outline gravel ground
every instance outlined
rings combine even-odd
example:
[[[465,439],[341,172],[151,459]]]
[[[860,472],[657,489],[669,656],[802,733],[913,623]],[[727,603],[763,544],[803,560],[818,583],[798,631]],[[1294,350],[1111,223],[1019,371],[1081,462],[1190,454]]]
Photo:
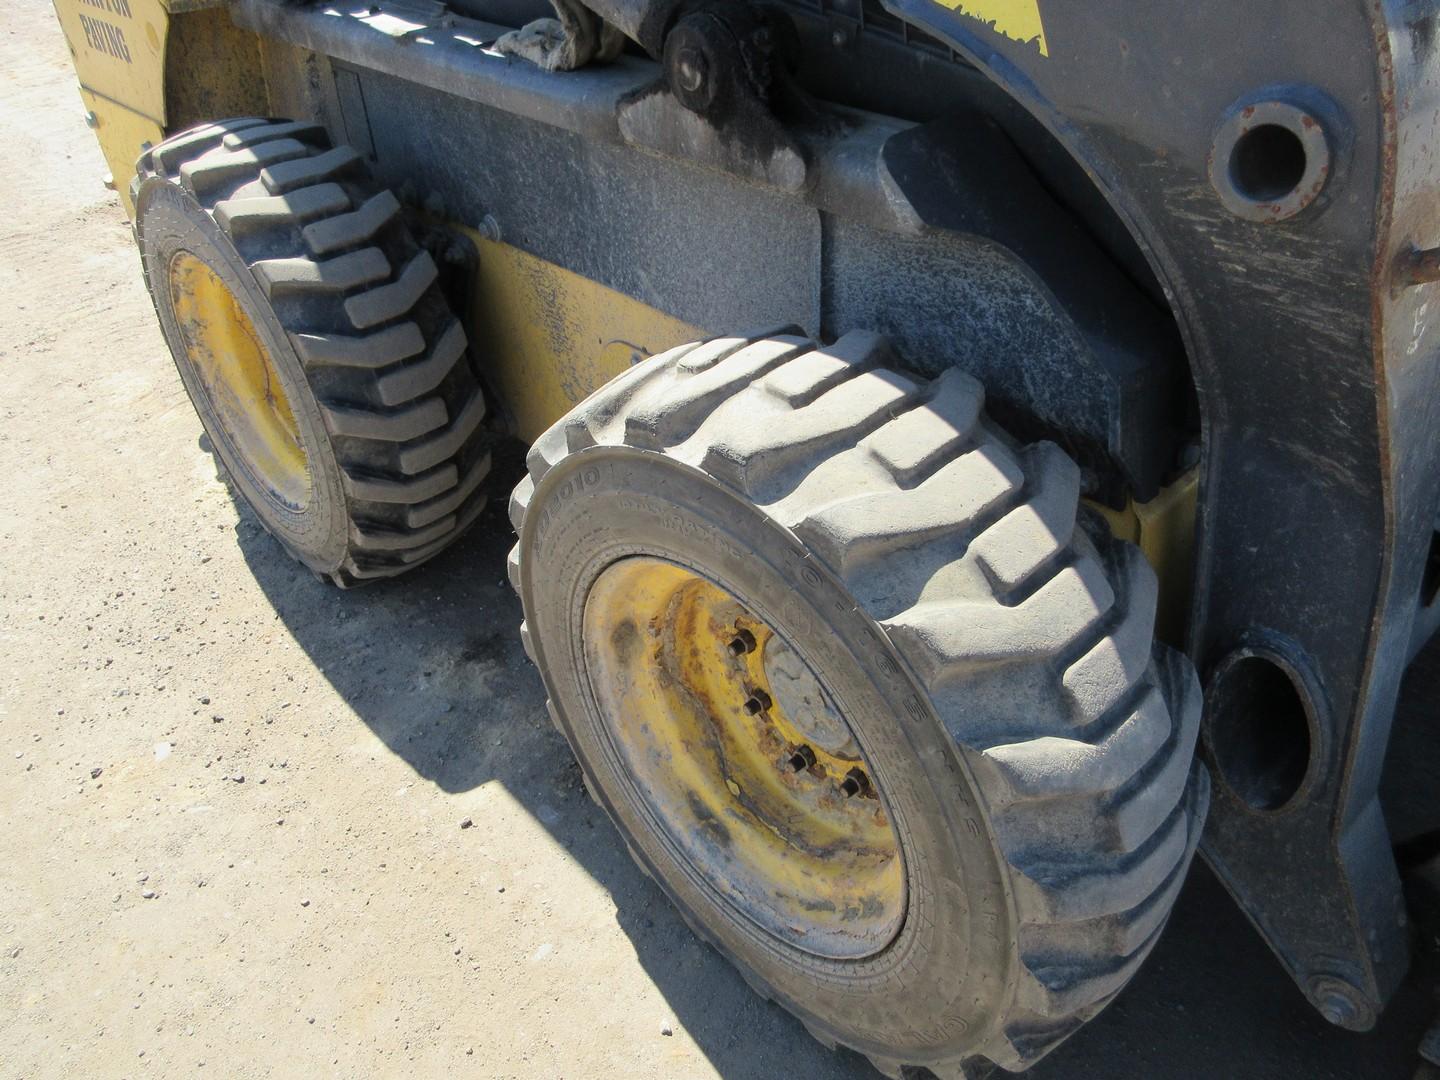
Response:
[[[407,579],[343,594],[303,573],[226,493],[155,326],[122,210],[98,181],[104,167],[83,121],[66,50],[47,3],[13,0],[0,10],[0,183],[11,209],[0,225],[0,458],[10,494],[0,505],[0,946],[0,1074],[17,1077],[390,1075],[506,1077],[873,1077],[863,1060],[825,1052],[779,1009],[755,998],[729,967],[690,935],[586,798],[567,750],[545,720],[540,683],[517,644],[518,606],[502,579],[509,534],[501,496],[467,541]],[[1156,955],[1121,1000],[1034,1072],[1037,1077],[1409,1077],[1434,988],[1412,977],[1376,1033],[1354,1037],[1316,1019],[1209,872],[1197,866]],[[1429,742],[1440,671],[1434,651],[1408,691],[1390,789],[1405,831],[1431,827],[1436,756]]]

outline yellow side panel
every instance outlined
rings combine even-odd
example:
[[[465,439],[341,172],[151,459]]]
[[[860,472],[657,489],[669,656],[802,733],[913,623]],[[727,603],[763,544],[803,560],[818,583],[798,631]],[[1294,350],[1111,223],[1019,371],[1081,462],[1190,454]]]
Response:
[[[1049,56],[1049,51],[1039,7],[1039,0],[936,0],[940,5],[986,23],[1003,36],[1022,42],[1036,42],[1042,56]]]
[[[164,55],[169,17],[162,0],[55,0],[57,15],[68,43],[81,87],[151,119],[161,125],[165,124]]]
[[[1146,503],[1131,503],[1124,511],[1117,511],[1096,503],[1087,503],[1105,517],[1115,536],[1138,545],[1155,571],[1160,584],[1160,596],[1156,624],[1158,637],[1177,646],[1182,643],[1192,595],[1192,582],[1199,476],[1199,469],[1192,469]]]
[[[493,374],[505,403],[514,415],[518,435],[529,443],[586,396],[640,359],[705,336],[704,332],[630,298],[510,246],[467,230],[479,249],[477,328],[471,338],[479,363]]]
[[[135,173],[135,163],[146,144],[155,145],[163,138],[162,128],[155,120],[122,106],[82,88],[80,93],[86,109],[93,118],[91,122],[110,173],[107,184],[116,190],[128,215],[133,219],[134,207],[131,202],[130,181]]]
[[[1185,605],[1188,609],[1190,579],[1194,554],[1194,539],[1197,511],[1199,471],[1193,470],[1164,489],[1151,501],[1134,507],[1139,522],[1141,547],[1163,583],[1173,587],[1172,592],[1183,588]]]

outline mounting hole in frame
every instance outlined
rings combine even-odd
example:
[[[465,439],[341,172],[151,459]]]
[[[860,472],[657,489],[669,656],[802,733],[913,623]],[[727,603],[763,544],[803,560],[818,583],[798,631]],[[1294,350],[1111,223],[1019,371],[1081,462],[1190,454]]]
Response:
[[[1288,666],[1268,654],[1247,648],[1231,653],[1216,670],[1206,694],[1205,713],[1206,740],[1216,770],[1225,786],[1250,809],[1263,812],[1278,811],[1292,802],[1305,785],[1315,754],[1316,738],[1302,686]]]
[[[1332,170],[1332,154],[1325,128],[1315,115],[1289,102],[1273,100],[1239,106],[1229,113],[1216,134],[1209,161],[1210,180],[1223,205],[1234,214],[1252,222],[1271,223],[1288,220],[1312,204],[1328,183]]]

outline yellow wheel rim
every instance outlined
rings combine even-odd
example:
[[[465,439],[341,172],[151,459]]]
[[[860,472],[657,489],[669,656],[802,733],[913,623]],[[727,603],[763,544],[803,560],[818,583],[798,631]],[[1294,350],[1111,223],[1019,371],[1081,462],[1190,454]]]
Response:
[[[169,270],[170,295],[188,363],[198,378],[225,435],[249,472],[274,500],[294,511],[304,510],[311,495],[311,476],[295,417],[271,355],[261,343],[253,323],[231,291],[208,265],[184,250],[173,257]]]
[[[725,590],[680,565],[648,556],[620,560],[600,575],[587,598],[582,625],[587,672],[608,736],[652,821],[711,888],[763,929],[811,953],[834,959],[854,959],[878,952],[898,933],[905,914],[906,886],[898,839],[853,734],[825,688],[793,647]]]

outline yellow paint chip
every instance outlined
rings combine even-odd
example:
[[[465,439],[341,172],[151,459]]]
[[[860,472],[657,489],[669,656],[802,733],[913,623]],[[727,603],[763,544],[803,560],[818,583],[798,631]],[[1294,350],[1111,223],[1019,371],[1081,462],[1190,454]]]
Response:
[[[1039,7],[1039,0],[936,0],[942,6],[989,24],[994,30],[1004,36],[1020,42],[1037,42],[1041,56],[1050,56]]]

